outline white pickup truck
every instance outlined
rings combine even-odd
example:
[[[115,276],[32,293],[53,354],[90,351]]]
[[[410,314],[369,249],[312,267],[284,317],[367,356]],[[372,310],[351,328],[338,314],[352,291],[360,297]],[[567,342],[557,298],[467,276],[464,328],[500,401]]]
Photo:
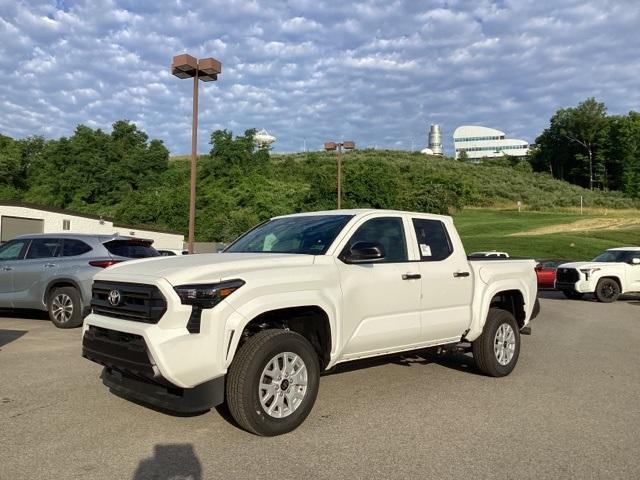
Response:
[[[561,290],[569,299],[580,299],[587,293],[593,293],[598,301],[608,303],[616,301],[620,294],[636,292],[640,292],[640,247],[621,247],[609,249],[599,255],[590,262],[576,262],[559,265],[557,269],[555,286],[557,290]]]
[[[468,260],[450,216],[375,210],[338,210],[277,217],[258,225],[231,244],[223,253],[174,257],[129,262],[106,269],[94,278],[92,312],[85,320],[83,334],[83,356],[104,366],[102,380],[115,393],[173,411],[202,411],[225,402],[238,425],[258,435],[275,435],[291,431],[303,422],[315,402],[321,372],[345,361],[430,347],[456,348],[463,342],[471,350],[479,370],[490,376],[505,376],[515,368],[520,348],[520,334],[529,332],[528,322],[539,311],[534,260]]]

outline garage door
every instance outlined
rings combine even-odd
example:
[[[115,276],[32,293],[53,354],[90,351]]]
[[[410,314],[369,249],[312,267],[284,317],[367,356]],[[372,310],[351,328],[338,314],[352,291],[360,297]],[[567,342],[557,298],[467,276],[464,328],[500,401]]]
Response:
[[[23,234],[43,233],[44,227],[44,219],[36,219],[20,217],[2,216],[0,220],[0,242],[5,242]]]

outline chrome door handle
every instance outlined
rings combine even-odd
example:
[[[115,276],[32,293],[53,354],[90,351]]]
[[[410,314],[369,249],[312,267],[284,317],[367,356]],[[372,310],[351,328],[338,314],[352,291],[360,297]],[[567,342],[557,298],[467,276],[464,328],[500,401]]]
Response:
[[[44,268],[51,268],[56,267],[56,264],[46,263],[48,264],[44,264]]]
[[[458,271],[453,273],[453,276],[457,278],[460,277],[468,277],[470,276],[470,272],[462,271]]]
[[[408,273],[402,275],[402,279],[405,280],[419,279],[421,278],[421,274],[417,273]]]

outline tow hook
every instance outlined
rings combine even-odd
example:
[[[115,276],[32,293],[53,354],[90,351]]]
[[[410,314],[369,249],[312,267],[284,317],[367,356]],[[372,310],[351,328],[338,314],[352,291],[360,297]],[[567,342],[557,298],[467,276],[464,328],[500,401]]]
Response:
[[[532,333],[531,327],[530,326],[526,326],[520,329],[520,334],[523,335],[531,335]]]

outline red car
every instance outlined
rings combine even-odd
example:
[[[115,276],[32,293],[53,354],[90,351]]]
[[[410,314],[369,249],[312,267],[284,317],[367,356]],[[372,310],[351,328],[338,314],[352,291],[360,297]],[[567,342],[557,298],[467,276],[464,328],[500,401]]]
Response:
[[[539,289],[553,289],[555,283],[557,267],[562,264],[571,262],[571,260],[553,259],[542,259],[544,260],[539,260],[535,268],[537,279]]]

